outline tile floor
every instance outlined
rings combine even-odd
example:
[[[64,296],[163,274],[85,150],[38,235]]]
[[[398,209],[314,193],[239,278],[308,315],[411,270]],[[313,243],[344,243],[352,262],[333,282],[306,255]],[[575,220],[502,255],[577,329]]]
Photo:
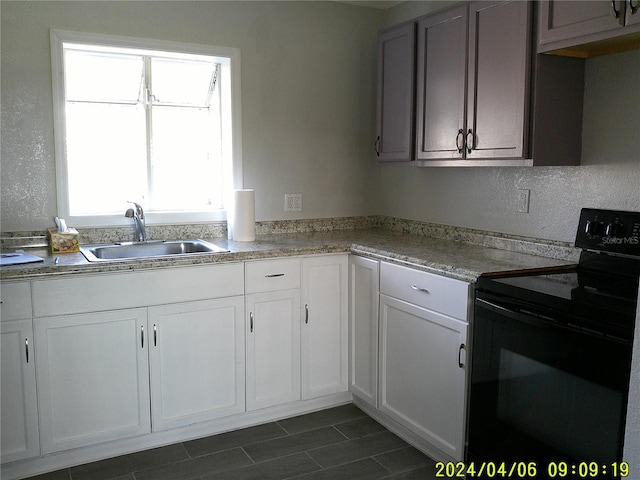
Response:
[[[299,480],[369,480],[380,479],[435,480],[434,461],[394,435],[353,405],[349,404],[335,408],[244,429],[96,462],[33,477],[32,480],[232,480],[241,479],[274,480],[294,479]]]

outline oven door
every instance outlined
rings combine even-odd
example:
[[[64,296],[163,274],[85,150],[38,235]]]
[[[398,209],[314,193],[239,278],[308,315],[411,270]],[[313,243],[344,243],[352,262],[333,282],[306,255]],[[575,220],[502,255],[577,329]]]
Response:
[[[631,344],[569,327],[503,303],[499,297],[478,292],[474,323],[468,445],[467,456],[469,461],[531,461],[606,462],[621,461],[631,356]]]

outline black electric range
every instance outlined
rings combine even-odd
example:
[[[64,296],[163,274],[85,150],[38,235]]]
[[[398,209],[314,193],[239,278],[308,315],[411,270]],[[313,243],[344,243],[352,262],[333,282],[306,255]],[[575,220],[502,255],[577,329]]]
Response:
[[[623,445],[640,272],[640,212],[582,209],[574,245],[582,249],[578,264],[536,271],[515,272],[480,278],[477,283],[471,352],[470,404],[466,456],[467,462],[535,462],[538,473],[535,478],[556,478],[558,466],[599,465],[596,478],[620,478]]]

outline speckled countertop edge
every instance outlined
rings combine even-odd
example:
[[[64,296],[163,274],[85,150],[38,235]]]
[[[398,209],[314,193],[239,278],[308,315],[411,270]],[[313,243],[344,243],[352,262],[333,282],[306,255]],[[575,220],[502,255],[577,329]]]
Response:
[[[205,264],[211,264],[281,257],[350,252],[413,267],[465,281],[474,282],[482,273],[545,268],[575,263],[579,251],[568,244],[503,235],[487,232],[379,217],[359,217],[354,220],[350,219],[311,221],[292,225],[281,221],[274,229],[272,224],[257,229],[258,234],[255,242],[234,242],[201,230],[184,228],[173,231],[183,238],[200,238],[230,250],[228,254],[194,254],[168,257],[94,263],[88,262],[81,253],[59,255],[59,264],[54,263],[55,258],[43,247],[28,248],[28,252],[43,257],[45,261],[33,264],[0,267],[0,280],[29,279],[60,275],[117,272]],[[198,236],[193,233],[206,233]]]

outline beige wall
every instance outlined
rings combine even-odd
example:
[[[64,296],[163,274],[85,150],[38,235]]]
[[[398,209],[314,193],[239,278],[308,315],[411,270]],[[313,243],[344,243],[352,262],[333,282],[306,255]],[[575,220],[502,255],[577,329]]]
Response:
[[[50,225],[56,210],[55,173],[53,150],[49,29],[54,28],[229,46],[241,49],[244,186],[257,191],[257,219],[263,220],[381,214],[426,221],[572,242],[578,213],[581,206],[640,210],[640,137],[633,132],[640,123],[640,109],[629,92],[636,92],[640,76],[640,50],[588,60],[585,101],[583,164],[578,167],[409,169],[374,165],[371,145],[374,137],[375,37],[379,27],[413,18],[443,5],[410,1],[385,11],[331,2],[2,2],[1,7],[2,182],[1,231],[40,230]],[[304,210],[300,215],[283,212],[283,193],[303,193]],[[516,213],[515,202],[517,188],[531,189],[530,214]]]
[[[63,29],[234,47],[241,49],[244,187],[256,189],[256,219],[311,218],[374,214],[367,196],[372,159],[372,136],[375,105],[374,90],[376,35],[384,13],[380,10],[330,2],[223,2],[219,1],[173,2],[60,2],[0,1],[1,14],[2,190],[1,231],[41,230],[52,224],[56,209],[49,29]],[[304,211],[300,214],[284,213],[284,193],[302,193]]]

